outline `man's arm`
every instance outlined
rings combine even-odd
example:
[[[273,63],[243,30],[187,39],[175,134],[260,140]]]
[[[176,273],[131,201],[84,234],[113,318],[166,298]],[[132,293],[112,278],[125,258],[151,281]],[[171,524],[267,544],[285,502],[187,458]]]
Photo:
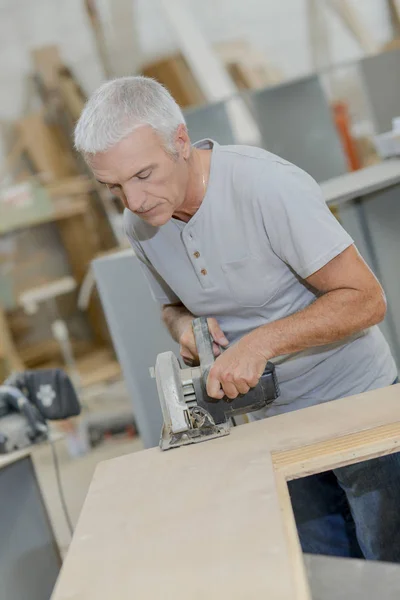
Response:
[[[314,303],[301,311],[281,320],[259,328],[254,337],[270,357],[291,353],[308,348],[338,341],[382,321],[386,312],[386,302],[383,289],[354,246],[351,246],[306,280],[311,286],[322,294]]]
[[[257,383],[264,370],[266,362],[274,357],[341,340],[355,333],[382,321],[386,312],[386,300],[381,286],[354,246],[350,246],[318,271],[307,278],[307,283],[321,294],[314,303],[302,310],[283,319],[261,326],[242,338],[239,342],[224,352],[215,363],[210,372],[207,388],[208,394],[213,397],[220,398],[225,394],[230,398],[234,398],[240,393],[245,393]]]
[[[162,306],[162,319],[174,340],[178,343],[180,343],[180,339],[183,333],[191,323],[194,317],[181,302],[174,304],[167,304]]]
[[[198,355],[194,336],[192,328],[193,315],[182,303],[176,304],[163,305],[162,310],[162,319],[174,340],[180,344],[180,352],[184,362],[190,366],[198,364]],[[226,347],[229,343],[219,326],[217,320],[209,317],[208,322],[209,330],[214,341],[213,348],[215,357],[220,356],[220,346]]]

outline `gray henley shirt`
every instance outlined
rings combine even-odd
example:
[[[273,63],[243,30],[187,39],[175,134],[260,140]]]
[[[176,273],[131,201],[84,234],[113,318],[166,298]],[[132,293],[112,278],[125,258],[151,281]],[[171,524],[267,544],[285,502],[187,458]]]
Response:
[[[306,307],[319,296],[303,281],[354,243],[327,207],[318,185],[308,174],[281,158],[262,149],[243,146],[222,146],[211,140],[203,140],[194,145],[201,148],[212,148],[210,175],[206,194],[199,209],[187,224],[173,218],[162,227],[153,227],[126,209],[124,217],[126,233],[141,263],[155,299],[161,304],[181,302],[196,316],[216,317],[231,344],[257,327],[285,317]],[[338,342],[274,358],[281,394],[271,407],[252,416],[257,419],[381,387],[391,384],[398,373],[386,340],[376,326]]]

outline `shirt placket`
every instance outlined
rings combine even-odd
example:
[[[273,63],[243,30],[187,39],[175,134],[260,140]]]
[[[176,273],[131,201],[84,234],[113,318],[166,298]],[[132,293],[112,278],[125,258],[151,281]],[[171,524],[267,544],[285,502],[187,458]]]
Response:
[[[211,288],[212,284],[209,270],[209,266],[201,249],[200,240],[197,240],[195,231],[186,227],[184,232],[182,233],[182,237],[187,253],[200,284],[204,289]]]

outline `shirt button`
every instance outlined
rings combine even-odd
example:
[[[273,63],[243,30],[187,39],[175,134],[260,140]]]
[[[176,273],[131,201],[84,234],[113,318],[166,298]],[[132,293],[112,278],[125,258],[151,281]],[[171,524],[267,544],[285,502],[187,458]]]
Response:
[[[197,251],[195,252],[193,253],[195,254],[193,254],[195,258],[199,258],[200,257],[200,253]]]
[[[202,269],[201,272],[202,275],[205,276],[207,275],[207,271],[206,269]]]

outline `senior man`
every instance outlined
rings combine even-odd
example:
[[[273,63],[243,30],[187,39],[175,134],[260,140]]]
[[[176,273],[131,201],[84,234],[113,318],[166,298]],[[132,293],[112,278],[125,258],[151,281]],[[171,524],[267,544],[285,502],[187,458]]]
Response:
[[[234,398],[257,383],[268,360],[275,362],[281,393],[278,401],[255,417],[262,418],[392,384],[396,381],[397,369],[386,342],[376,325],[384,318],[386,306],[382,288],[357,251],[352,240],[328,210],[318,185],[307,173],[277,156],[256,147],[223,146],[209,139],[191,145],[182,112],[167,90],[155,81],[142,77],[128,77],[106,82],[91,96],[76,126],[75,141],[97,179],[125,203],[125,230],[145,273],[171,335],[180,343],[182,356],[188,365],[197,359],[191,324],[194,315],[208,317],[217,358],[208,378],[207,389],[210,396]],[[393,561],[400,561],[400,480],[399,455],[392,455],[291,482],[290,491],[303,551]]]

